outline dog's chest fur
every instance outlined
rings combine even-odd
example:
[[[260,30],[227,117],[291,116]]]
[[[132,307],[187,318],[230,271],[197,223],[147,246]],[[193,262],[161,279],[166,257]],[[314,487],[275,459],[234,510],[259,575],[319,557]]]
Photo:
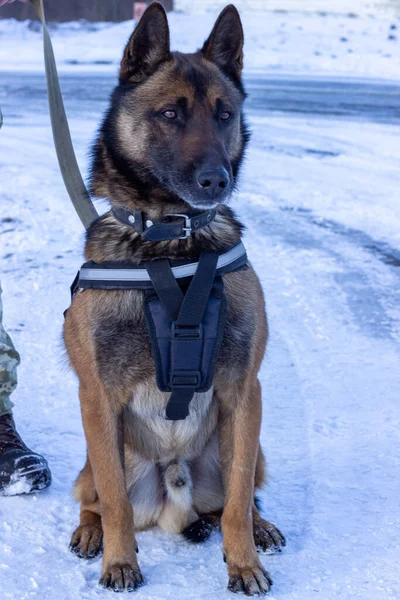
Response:
[[[90,294],[90,310],[89,317],[99,375],[108,389],[125,390],[130,399],[126,412],[126,434],[137,451],[144,456],[156,460],[178,456],[193,457],[198,455],[216,427],[218,409],[217,400],[213,398],[213,390],[202,394],[196,394],[190,405],[190,414],[184,421],[166,421],[165,410],[170,394],[160,392],[156,386],[155,365],[143,310],[143,291],[111,291],[91,290],[82,293],[82,299]],[[247,279],[249,273],[227,275],[227,319],[217,367],[217,377],[240,378],[248,365],[252,331],[252,315],[242,303],[233,302],[230,281],[238,278]]]
[[[142,456],[156,461],[167,462],[179,457],[191,460],[200,455],[205,445],[215,429],[217,423],[218,409],[217,403],[213,401],[213,390],[200,394],[196,394],[191,402],[189,415],[186,419],[178,421],[170,421],[165,418],[165,410],[170,394],[161,392],[155,387],[153,380],[145,384],[139,384],[132,395],[132,399],[126,412],[125,423],[126,430],[125,439],[131,436],[131,443]]]
[[[217,416],[217,404],[212,406],[213,389],[204,394],[196,394],[191,403],[189,416],[184,421],[168,421],[164,415],[170,393],[163,393],[156,387],[155,366],[143,310],[143,293],[139,291],[97,291],[96,309],[91,311],[93,338],[100,377],[108,388],[124,388],[130,400],[125,410],[125,438],[142,456],[155,460],[173,459],[177,456],[193,457],[199,454],[216,426]]]

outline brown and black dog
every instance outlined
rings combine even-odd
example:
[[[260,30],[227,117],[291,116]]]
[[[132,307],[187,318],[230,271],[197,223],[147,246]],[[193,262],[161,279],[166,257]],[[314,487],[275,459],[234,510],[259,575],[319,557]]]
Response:
[[[138,290],[86,290],[76,295],[66,317],[64,337],[71,364],[79,379],[79,394],[88,451],[86,463],[77,480],[74,494],[81,503],[80,524],[72,537],[71,548],[79,557],[92,558],[104,547],[101,584],[116,591],[136,589],[143,581],[136,555],[135,531],[158,525],[168,532],[183,533],[191,542],[206,539],[213,525],[222,525],[223,550],[229,573],[229,590],[255,595],[269,591],[271,580],[259,559],[256,549],[278,549],[286,542],[277,528],[261,518],[254,502],[254,491],[264,483],[264,459],[259,440],[261,417],[261,389],[257,377],[268,337],[263,292],[251,265],[248,269],[223,275],[227,305],[227,318],[213,386],[209,392],[195,394],[187,419],[173,422],[164,417],[169,395],[157,389],[154,363],[143,310],[143,292]],[[242,226],[226,203],[234,189],[248,136],[241,109],[245,95],[241,79],[243,39],[242,25],[237,10],[231,4],[222,12],[202,50],[190,55],[170,51],[167,16],[159,3],[149,6],[128,42],[122,59],[119,80],[94,147],[91,187],[94,195],[107,198],[111,204],[145,212],[149,219],[160,219],[169,213],[184,213],[192,209],[218,207],[215,221],[183,240],[146,242],[133,230],[115,219],[111,211],[99,218],[88,231],[85,258],[96,262],[188,258],[196,260],[202,251],[224,252],[240,241]]]

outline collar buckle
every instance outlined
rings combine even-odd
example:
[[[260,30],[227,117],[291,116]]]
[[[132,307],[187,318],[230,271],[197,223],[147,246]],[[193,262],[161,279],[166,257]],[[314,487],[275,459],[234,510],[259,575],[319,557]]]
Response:
[[[189,238],[192,232],[191,218],[188,215],[180,213],[176,213],[172,214],[171,213],[164,215],[167,217],[174,217],[183,218],[185,222],[183,229],[182,227],[183,234],[176,238],[177,239],[185,239]]]

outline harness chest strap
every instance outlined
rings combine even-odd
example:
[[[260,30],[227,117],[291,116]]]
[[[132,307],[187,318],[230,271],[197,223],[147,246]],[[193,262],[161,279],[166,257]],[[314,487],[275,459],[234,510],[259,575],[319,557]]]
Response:
[[[147,267],[149,263],[116,262],[112,261],[99,263],[88,261],[82,265],[71,287],[72,297],[80,289],[150,289],[154,287]],[[241,242],[223,254],[217,254],[216,276],[244,268],[247,264],[247,257],[245,245]],[[191,277],[196,273],[199,263],[188,260],[180,260],[176,261],[168,261],[174,278],[178,280]]]

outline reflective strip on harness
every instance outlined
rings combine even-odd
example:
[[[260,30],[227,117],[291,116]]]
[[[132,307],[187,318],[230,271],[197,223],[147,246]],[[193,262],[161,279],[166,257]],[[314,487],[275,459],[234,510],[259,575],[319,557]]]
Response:
[[[107,288],[111,290],[110,284],[117,283],[119,288],[129,289],[129,284],[131,284],[131,289],[140,288],[140,283],[145,288],[152,287],[150,276],[148,272],[145,268],[131,268],[128,263],[120,263],[117,268],[117,263],[108,263],[106,268],[100,263],[85,263],[81,268],[76,285],[76,289],[93,287],[98,289],[100,283],[104,283]],[[241,241],[240,243],[227,252],[218,257],[216,274],[222,274],[237,262],[245,264],[247,261],[246,249]],[[197,261],[183,265],[177,266],[171,268],[173,274],[175,279],[179,279],[193,276],[196,272],[199,264]]]

